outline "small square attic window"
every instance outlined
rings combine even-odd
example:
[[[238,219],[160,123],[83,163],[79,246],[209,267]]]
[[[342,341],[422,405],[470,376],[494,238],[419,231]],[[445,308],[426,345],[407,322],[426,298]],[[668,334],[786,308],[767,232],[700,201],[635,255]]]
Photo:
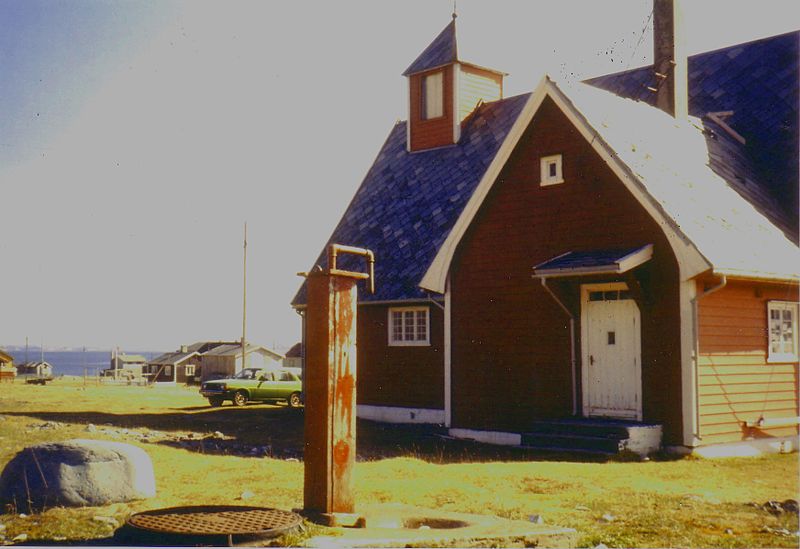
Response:
[[[540,185],[543,186],[558,184],[564,182],[562,171],[562,155],[558,154],[544,157],[541,158],[541,172]]]

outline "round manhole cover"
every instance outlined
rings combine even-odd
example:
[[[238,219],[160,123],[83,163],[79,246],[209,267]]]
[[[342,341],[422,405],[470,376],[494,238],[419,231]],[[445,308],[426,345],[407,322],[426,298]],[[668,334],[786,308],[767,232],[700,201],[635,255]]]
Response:
[[[271,508],[240,506],[186,506],[146,511],[132,515],[127,521],[127,526],[135,530],[143,531],[152,535],[194,537],[198,536],[253,537],[271,538],[290,532],[302,524],[302,517],[295,513]]]

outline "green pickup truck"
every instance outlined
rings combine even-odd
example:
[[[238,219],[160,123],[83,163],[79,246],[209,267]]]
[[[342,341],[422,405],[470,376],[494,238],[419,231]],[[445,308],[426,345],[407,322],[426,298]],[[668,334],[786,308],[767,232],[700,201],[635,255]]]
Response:
[[[244,406],[249,402],[271,402],[284,401],[292,408],[300,407],[302,403],[301,392],[301,381],[297,374],[286,369],[245,368],[231,378],[208,381],[201,384],[200,394],[209,400],[209,404],[214,408],[222,405],[224,401],[229,400],[236,406]]]

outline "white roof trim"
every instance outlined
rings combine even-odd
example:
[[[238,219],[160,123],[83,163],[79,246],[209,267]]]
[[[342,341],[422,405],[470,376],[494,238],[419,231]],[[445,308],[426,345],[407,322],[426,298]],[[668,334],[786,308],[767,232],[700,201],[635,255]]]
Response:
[[[589,267],[557,268],[540,270],[535,266],[533,278],[544,278],[561,277],[594,274],[623,274],[643,264],[652,258],[653,250],[653,244],[648,244],[611,263],[604,265]],[[540,264],[548,263],[571,253],[567,252]]]
[[[467,204],[419,284],[422,288],[444,294],[446,277],[456,249],[515,147],[541,105],[545,97],[551,98],[645,209],[661,226],[678,260],[681,279],[689,279],[711,268],[711,264],[678,228],[674,221],[646,191],[643,184],[588,122],[568,98],[546,74],[531,95]]]

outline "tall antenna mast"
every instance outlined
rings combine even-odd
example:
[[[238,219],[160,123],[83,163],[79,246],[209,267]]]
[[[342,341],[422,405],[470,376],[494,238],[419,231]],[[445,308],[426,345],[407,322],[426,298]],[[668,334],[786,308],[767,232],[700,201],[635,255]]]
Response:
[[[246,329],[246,291],[247,251],[247,223],[245,220],[244,227],[243,263],[243,305],[242,328],[242,337],[241,341],[242,353],[242,368],[247,368]]]

